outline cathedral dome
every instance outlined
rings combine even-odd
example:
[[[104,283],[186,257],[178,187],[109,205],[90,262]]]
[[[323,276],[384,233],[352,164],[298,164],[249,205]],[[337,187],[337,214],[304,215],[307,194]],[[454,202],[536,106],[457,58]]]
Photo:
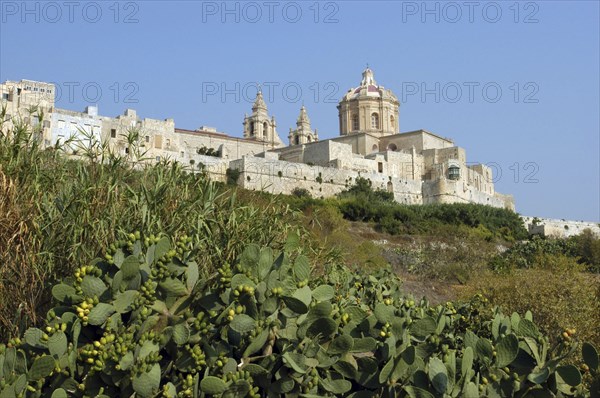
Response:
[[[359,87],[349,89],[343,99],[347,101],[362,98],[389,98],[397,101],[396,97],[390,90],[386,89],[382,86],[379,86],[375,80],[373,72],[368,66],[362,73],[362,79]]]
[[[362,73],[362,79],[359,86],[348,90],[339,103],[337,107],[339,114],[340,135],[344,135],[362,133],[366,133],[376,136],[381,136],[397,134],[399,130],[398,125],[399,108],[400,104],[397,98],[392,91],[381,86],[375,81],[373,72],[368,66]]]

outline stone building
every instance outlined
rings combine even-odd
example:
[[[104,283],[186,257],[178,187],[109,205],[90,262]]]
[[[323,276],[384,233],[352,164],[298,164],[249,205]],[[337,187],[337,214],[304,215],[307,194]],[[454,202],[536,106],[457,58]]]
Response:
[[[45,145],[51,145],[51,123],[48,116],[54,111],[55,88],[54,84],[34,81],[24,79],[18,82],[14,81],[7,81],[0,84],[1,106],[5,113],[5,119],[2,124],[4,130],[10,130],[15,124],[24,123],[36,127],[40,134],[35,138]],[[42,118],[42,125],[38,126]]]
[[[177,128],[173,119],[141,119],[132,108],[117,117],[100,116],[96,107],[88,107],[84,113],[54,108],[54,85],[26,80],[1,84],[2,104],[7,110],[5,129],[18,117],[31,117],[32,106],[45,111],[43,134],[44,144],[49,146],[68,136],[85,140],[97,139],[124,156],[132,156],[132,150],[141,151],[143,158],[152,161],[171,159],[185,164],[192,170],[204,169],[213,180],[225,181],[227,169],[237,169],[240,173],[238,183],[242,188],[289,194],[296,188],[306,188],[314,197],[328,197],[347,189],[359,176],[369,179],[374,187],[392,192],[397,202],[410,204],[445,203],[477,203],[514,209],[513,197],[495,192],[490,168],[482,164],[468,165],[465,149],[455,145],[452,140],[424,130],[399,133],[399,101],[392,91],[377,84],[372,69],[368,68],[363,71],[359,86],[348,90],[338,104],[339,137],[321,140],[311,124],[307,109],[302,105],[295,129],[290,128],[288,136],[289,145],[285,146],[278,134],[275,117],[269,114],[261,90],[257,94],[250,115],[244,116],[242,138],[233,137],[204,126],[194,130]]]

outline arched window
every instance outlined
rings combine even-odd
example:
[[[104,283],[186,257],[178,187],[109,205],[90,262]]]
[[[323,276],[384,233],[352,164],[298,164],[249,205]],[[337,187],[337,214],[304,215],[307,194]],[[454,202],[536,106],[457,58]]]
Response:
[[[392,143],[390,143],[387,148],[390,151],[397,151],[397,147],[396,144]]]
[[[309,143],[312,142],[312,137],[309,135],[307,138],[307,140]]]
[[[390,118],[390,124],[391,130],[395,131],[395,119],[393,115],[391,115]]]
[[[372,147],[372,151],[373,153],[378,152],[379,148],[377,144],[374,144]]]
[[[254,136],[255,134],[255,127],[254,122],[250,122],[250,136]]]
[[[297,146],[299,143],[299,137],[297,134],[294,139],[294,142]]]
[[[374,129],[379,129],[379,115],[376,113],[372,113],[371,116],[371,128]]]
[[[265,136],[265,138],[268,134],[268,124],[269,123],[265,122],[263,124],[263,136]]]
[[[352,130],[354,131],[358,131],[359,129],[359,118],[358,114],[354,114],[352,117]]]

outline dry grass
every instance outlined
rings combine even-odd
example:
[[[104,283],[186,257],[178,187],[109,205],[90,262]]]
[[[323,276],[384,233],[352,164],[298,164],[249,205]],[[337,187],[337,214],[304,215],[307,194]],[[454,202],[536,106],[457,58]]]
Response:
[[[515,312],[523,313],[529,310],[533,313],[534,320],[549,337],[557,339],[560,333],[567,328],[576,328],[580,339],[593,343],[596,347],[600,346],[600,277],[586,272],[581,272],[575,264],[570,264],[569,268],[541,268],[516,270],[510,275],[499,275],[488,271],[480,275],[467,286],[461,289],[462,298],[468,298],[479,292],[485,295],[493,303],[501,306],[510,312]]]
[[[31,217],[33,209],[32,203],[18,203],[18,187],[13,180],[6,176],[0,165],[0,249],[0,285],[0,324],[10,333],[18,333],[19,329],[24,327],[27,319],[35,323],[38,321],[37,308],[44,291],[44,282],[46,275],[42,268],[32,267],[36,262],[36,255],[39,251],[39,243],[32,239],[31,229],[33,221]]]

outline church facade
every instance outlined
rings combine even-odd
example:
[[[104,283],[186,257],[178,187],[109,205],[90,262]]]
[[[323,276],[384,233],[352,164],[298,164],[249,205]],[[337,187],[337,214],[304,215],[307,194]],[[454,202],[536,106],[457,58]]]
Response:
[[[360,85],[348,90],[338,104],[339,137],[320,140],[317,130],[313,128],[306,108],[302,106],[294,128],[289,129],[287,146],[279,137],[275,117],[270,115],[262,94],[258,92],[250,115],[244,116],[242,138],[229,136],[207,127],[191,130],[177,128],[173,119],[142,119],[131,109],[116,117],[100,116],[96,107],[89,107],[83,112],[55,108],[53,84],[24,80],[17,82],[8,81],[0,85],[5,121],[1,128],[8,129],[17,119],[33,124],[42,123],[39,140],[48,147],[70,139],[88,146],[93,140],[105,143],[116,152],[131,157],[132,145],[128,132],[134,129],[138,136],[137,148],[142,150],[145,159],[155,161],[170,159],[183,163],[193,170],[204,170],[214,180],[225,181],[228,169],[238,170],[238,185],[247,189],[289,194],[296,188],[306,189],[314,197],[330,197],[348,188],[359,176],[370,180],[374,188],[392,192],[396,201],[408,204],[451,203],[476,203],[515,210],[513,197],[495,192],[491,169],[483,164],[467,164],[466,151],[451,140],[424,130],[400,132],[399,113],[400,103],[392,91],[377,84],[372,70],[368,68],[363,71]]]

